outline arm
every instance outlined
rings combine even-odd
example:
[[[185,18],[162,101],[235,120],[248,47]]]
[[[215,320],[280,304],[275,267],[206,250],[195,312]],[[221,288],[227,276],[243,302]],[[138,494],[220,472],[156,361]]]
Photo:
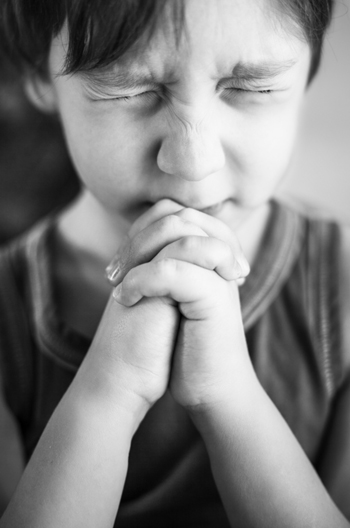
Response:
[[[192,413],[192,417],[204,440],[208,451],[215,480],[229,518],[233,526],[282,527],[301,527],[308,526],[343,528],[350,526],[336,506],[298,443],[282,417],[261,387],[254,382],[245,386],[249,393],[243,400],[242,395],[232,394],[233,398],[217,407]],[[347,493],[350,487],[342,487],[342,494]],[[239,406],[235,405],[234,401],[239,402]]]
[[[166,350],[172,350],[176,320],[173,316],[173,308],[151,300],[152,304],[142,303],[134,310],[127,312],[112,301],[108,305],[91,347],[73,382],[52,416],[25,471],[18,487],[0,523],[1,527],[31,528],[52,527],[113,527],[127,471],[128,455],[132,436],[152,402],[153,397],[159,398],[166,388],[170,354],[166,357]],[[142,364],[137,365],[139,351],[148,352],[144,339],[150,338],[151,354],[157,351],[148,332],[155,332],[155,323],[159,328],[159,320],[153,314],[158,311],[159,318],[163,315],[164,324],[168,323],[160,351],[164,357],[161,368],[152,373],[142,369]],[[139,327],[139,333],[135,334],[135,327]]]
[[[107,405],[103,398],[93,401],[83,386],[76,384],[65,396],[49,422],[26,469],[14,496],[0,523],[0,527],[44,527],[113,526],[126,475],[128,454],[131,440],[139,415],[136,408],[135,416],[130,412]]]
[[[167,245],[148,266],[146,284],[145,277],[146,267],[136,267],[126,276],[117,297],[120,303],[131,306],[143,297],[168,295],[178,302],[182,314],[170,381],[170,389],[175,399],[187,408],[207,447],[215,480],[232,526],[283,527],[297,528],[307,526],[344,528],[350,525],[332,499],[286,423],[257,380],[248,355],[242,323],[237,285],[225,270],[233,269],[233,263],[225,252],[219,255],[212,239],[194,238]],[[204,225],[206,221],[196,212],[186,210],[177,214]],[[206,233],[224,241],[226,234],[215,233],[218,226],[213,219]],[[233,254],[240,255],[232,245]]]
[[[146,412],[164,393],[168,386],[171,360],[178,326],[179,314],[174,302],[164,298],[141,299],[133,308],[126,308],[110,299],[90,349],[74,380],[52,416],[25,471],[18,487],[0,523],[2,528],[77,527],[113,527],[126,476],[130,445],[133,435]],[[176,232],[166,233],[167,241],[193,231],[194,227],[188,224],[180,223]],[[155,246],[150,252],[157,253],[160,236],[158,232],[153,232]],[[143,233],[137,239],[133,247],[143,248]],[[130,242],[138,235],[139,229],[135,227],[130,234]],[[149,244],[146,244],[146,257],[150,259]],[[138,224],[142,231],[144,219],[140,218]],[[182,209],[177,204],[172,204],[175,210]],[[155,206],[154,212],[164,214]]]
[[[0,518],[12,496],[23,471],[23,465],[24,467],[22,448],[19,434],[16,423],[5,403],[2,396],[1,385],[1,376],[0,379]]]
[[[345,374],[342,387],[335,401],[328,435],[317,474],[282,417],[254,377],[245,379],[237,392],[237,386],[230,397],[220,405],[197,412],[193,408],[191,415],[207,446],[214,476],[228,515],[233,520],[239,511],[242,526],[291,526],[343,527],[350,526],[350,505],[349,500],[350,478],[350,273],[350,230],[343,230],[340,280],[342,295],[343,348]]]

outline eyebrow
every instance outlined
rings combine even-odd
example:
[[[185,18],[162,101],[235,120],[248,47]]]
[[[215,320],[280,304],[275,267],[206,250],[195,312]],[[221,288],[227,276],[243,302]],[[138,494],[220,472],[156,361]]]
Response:
[[[112,88],[127,89],[137,89],[146,86],[159,84],[159,81],[151,74],[142,74],[129,71],[117,71],[113,70],[109,71],[103,71],[98,70],[90,72],[84,72],[80,74],[85,81],[94,89]]]
[[[230,79],[231,77],[240,81],[244,81],[248,82],[257,80],[262,81],[270,79],[282,74],[289,70],[296,64],[297,60],[295,59],[290,59],[283,62],[279,62],[253,63],[244,63],[240,62],[233,68]]]
[[[106,69],[107,70],[96,70],[88,72],[81,72],[80,75],[85,79],[92,89],[97,89],[116,88],[124,90],[129,89],[136,89],[148,86],[160,85],[161,81],[151,74],[143,74],[125,70],[118,71]],[[234,79],[241,82],[266,81],[284,73],[293,67],[297,62],[294,58],[283,62],[264,62],[260,63],[238,62],[234,67],[229,75],[221,79],[227,80]]]

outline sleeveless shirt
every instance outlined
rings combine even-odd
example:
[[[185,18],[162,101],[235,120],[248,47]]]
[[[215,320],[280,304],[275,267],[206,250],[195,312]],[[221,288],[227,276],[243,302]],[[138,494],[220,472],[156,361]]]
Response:
[[[342,365],[340,332],[338,271],[339,249],[339,226],[334,222],[309,218],[276,201],[272,201],[270,217],[250,275],[240,290],[242,313],[249,353],[260,382],[284,418],[316,469],[322,454],[322,447],[331,413],[332,403],[342,380]],[[49,217],[0,251],[0,370],[5,401],[18,422],[27,461],[30,457],[52,413],[70,384],[90,345],[88,340],[71,329],[59,319],[55,306],[55,285],[53,280],[52,247],[55,219]],[[166,393],[149,411],[132,440],[127,478],[115,526],[123,527],[229,527],[228,522],[211,473],[209,459],[202,440],[185,411]]]

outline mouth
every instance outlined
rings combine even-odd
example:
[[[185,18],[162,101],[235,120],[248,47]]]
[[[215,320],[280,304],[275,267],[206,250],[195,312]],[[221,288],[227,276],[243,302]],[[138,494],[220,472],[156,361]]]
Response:
[[[173,201],[186,208],[190,208],[202,212],[206,214],[213,215],[218,214],[231,199],[229,198],[223,200],[215,203],[214,204],[203,207],[199,205],[191,205],[193,204],[183,202],[179,200],[173,199],[171,198]]]
[[[217,214],[222,210],[225,205],[229,200],[230,199],[227,199],[217,203],[210,206],[208,206],[202,209],[199,209],[200,211],[205,213],[206,214],[213,215]]]

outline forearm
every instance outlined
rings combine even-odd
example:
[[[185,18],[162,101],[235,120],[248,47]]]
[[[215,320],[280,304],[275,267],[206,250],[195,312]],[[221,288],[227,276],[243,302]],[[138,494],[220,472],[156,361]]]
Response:
[[[113,527],[126,476],[129,450],[132,437],[139,417],[134,417],[122,407],[107,405],[103,399],[93,398],[78,383],[71,387],[57,408],[47,426],[29,463],[13,498],[0,523],[1,527],[31,528],[80,527]]]
[[[335,506],[303,451],[284,420],[259,384],[255,382],[252,386],[249,396],[244,403],[236,395],[223,406],[191,414],[201,434],[207,447],[215,480],[232,526],[268,528],[275,527],[305,527],[344,528],[350,525]]]

